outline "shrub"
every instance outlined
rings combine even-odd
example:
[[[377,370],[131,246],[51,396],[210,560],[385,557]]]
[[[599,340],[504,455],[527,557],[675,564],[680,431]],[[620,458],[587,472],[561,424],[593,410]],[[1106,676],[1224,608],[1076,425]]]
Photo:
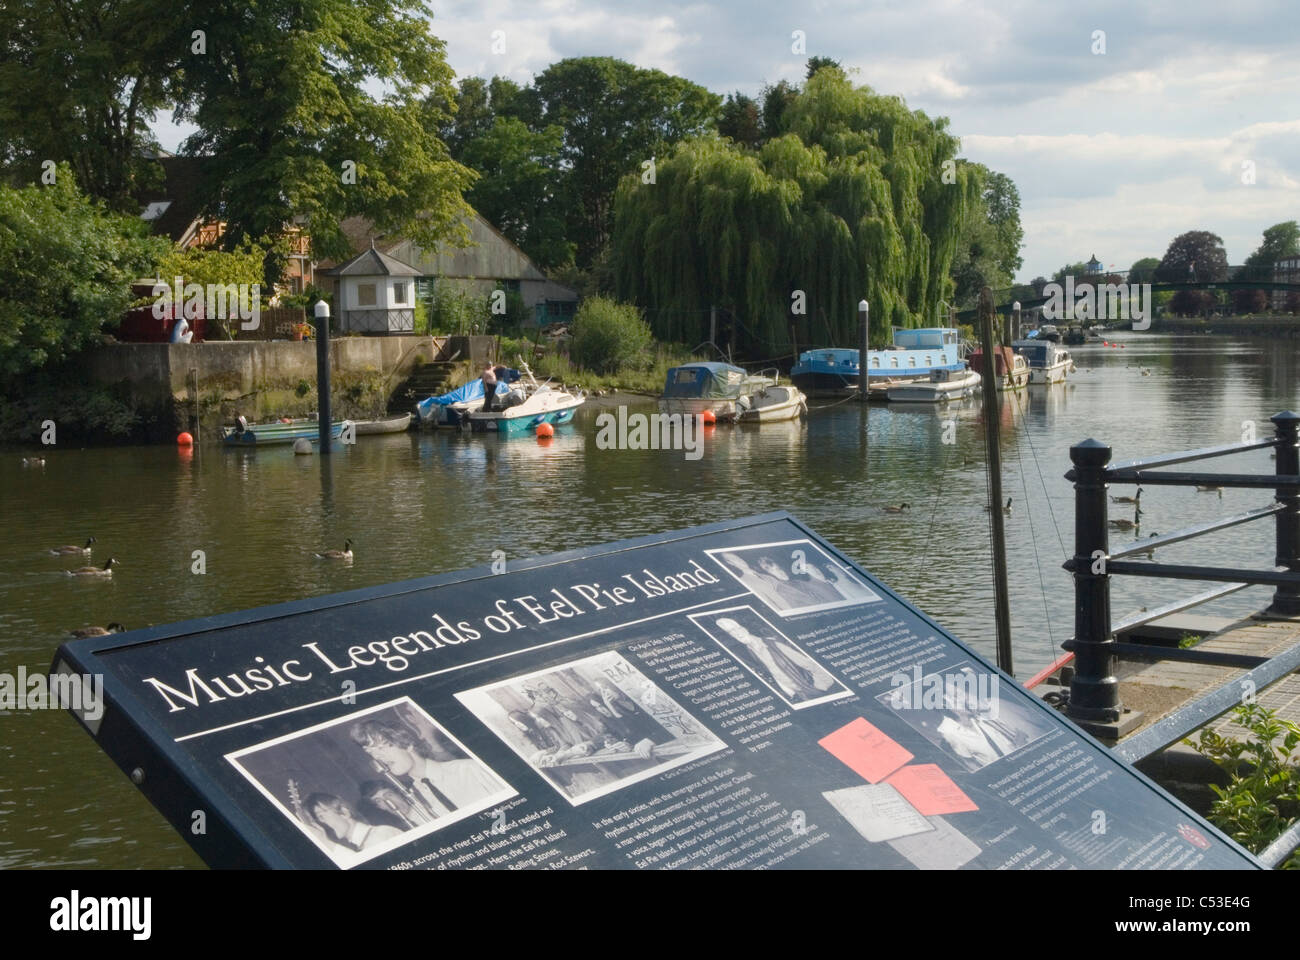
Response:
[[[638,367],[644,364],[646,352],[652,341],[650,329],[634,306],[620,303],[601,297],[594,297],[583,302],[576,314],[572,329],[571,356],[576,363],[598,374],[611,373],[623,367]]]
[[[1296,749],[1300,742],[1300,725],[1276,716],[1276,712],[1251,701],[1234,709],[1234,722],[1250,732],[1251,737],[1245,741],[1225,738],[1208,728],[1201,730],[1198,741],[1184,741],[1229,774],[1230,780],[1226,788],[1210,784],[1217,797],[1211,808],[1210,819],[1236,841],[1256,853],[1260,852],[1287,829],[1290,823],[1300,817],[1300,768],[1297,764]],[[1300,869],[1300,853],[1296,853],[1284,864],[1284,868]]]
[[[435,288],[431,301],[428,318],[429,333],[460,335],[482,334],[486,332],[489,318],[488,302],[486,298],[474,296],[451,285],[440,285]]]

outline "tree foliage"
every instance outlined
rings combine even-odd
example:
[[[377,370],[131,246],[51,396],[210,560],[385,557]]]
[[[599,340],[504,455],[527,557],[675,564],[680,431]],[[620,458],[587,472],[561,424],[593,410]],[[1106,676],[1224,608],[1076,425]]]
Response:
[[[166,15],[166,5],[158,0],[8,0],[0,6],[0,167],[15,184],[37,182],[44,162],[67,163],[83,190],[121,211],[138,212],[132,195],[161,177],[161,169],[146,155],[157,146],[147,124],[169,101],[177,81],[179,56],[189,48],[192,21]]]
[[[593,297],[584,301],[576,313],[573,324],[570,351],[573,360],[586,369],[598,374],[612,373],[622,368],[637,366],[643,362],[652,340],[651,330],[634,306],[620,303],[601,297]]]
[[[761,114],[757,101],[738,91],[733,94],[728,95],[721,107],[717,125],[718,133],[740,145],[756,150],[762,144],[764,137]]]
[[[621,176],[642,172],[642,164],[661,157],[671,144],[714,128],[721,98],[695,83],[651,69],[643,69],[611,57],[569,58],[554,64],[535,78],[531,89],[541,112],[537,122],[544,126],[557,125],[564,131],[562,149],[571,200],[568,218],[568,237],[577,243],[577,265],[587,268],[607,243],[612,229],[613,195]]]
[[[468,211],[461,196],[474,174],[453,160],[437,136],[437,97],[450,101],[454,93],[442,41],[433,36],[420,0],[271,0],[251,6],[242,0],[206,0],[189,11],[184,4],[167,8],[170,17],[204,25],[207,53],[186,58],[178,116],[200,128],[185,142],[185,151],[205,155],[206,207],[228,223],[223,242],[233,248],[245,239],[273,235],[296,216],[304,216],[317,257],[338,259],[352,252],[339,224],[348,216],[364,215],[382,231],[400,233],[429,248],[446,238],[468,241],[463,219]],[[367,87],[379,83],[389,90],[380,98]]]
[[[1245,261],[1246,265],[1252,267],[1271,267],[1278,260],[1300,256],[1300,224],[1293,220],[1276,224],[1264,230],[1261,244]]]
[[[952,167],[955,183],[943,183],[944,161],[954,159],[959,143],[939,120],[908,110],[901,100],[853,86],[839,70],[820,70],[784,108],[781,122],[787,132],[753,153],[712,135],[686,141],[660,165],[655,185],[629,175],[619,185],[612,252],[617,290],[622,297],[647,306],[660,339],[696,343],[706,338],[710,305],[727,310],[740,324],[736,347],[783,347],[789,343],[791,322],[803,327],[798,341],[853,342],[858,300],[869,300],[875,341],[887,340],[890,324],[908,326],[934,315],[939,300],[949,295],[948,276],[963,215],[975,198],[978,181],[963,164]]]
[[[1130,266],[1127,278],[1129,283],[1146,283],[1154,281],[1156,271],[1160,264],[1160,259],[1152,257],[1138,259]]]
[[[166,247],[165,241],[149,238],[144,224],[138,218],[111,213],[101,203],[90,200],[77,188],[70,166],[59,166],[54,185],[31,185],[18,189],[0,184],[0,374],[12,376],[59,361],[96,341],[105,322],[116,323],[131,300],[130,285],[136,278],[149,275]]]
[[[996,290],[1010,287],[1015,273],[1023,263],[1019,253],[1024,237],[1019,215],[1020,200],[1018,191],[1011,179],[980,164],[970,164],[972,175],[978,179],[977,199],[965,216],[953,261],[951,272],[955,288],[955,301],[962,308],[974,306],[984,285]]]
[[[1219,282],[1227,279],[1228,265],[1222,239],[1209,231],[1190,231],[1177,236],[1172,240],[1155,273],[1157,280],[1168,282],[1180,282],[1189,280],[1193,275],[1198,282]]]

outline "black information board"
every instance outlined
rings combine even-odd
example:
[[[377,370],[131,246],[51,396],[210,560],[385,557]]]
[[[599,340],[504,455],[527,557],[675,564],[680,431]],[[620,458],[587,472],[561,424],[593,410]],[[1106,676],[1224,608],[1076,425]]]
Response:
[[[66,644],[55,657],[55,673],[103,674],[105,710],[79,714],[82,723],[205,860],[213,866],[412,869],[627,868],[1244,868],[1260,866],[1254,858],[786,514],[772,514],[526,561]]]

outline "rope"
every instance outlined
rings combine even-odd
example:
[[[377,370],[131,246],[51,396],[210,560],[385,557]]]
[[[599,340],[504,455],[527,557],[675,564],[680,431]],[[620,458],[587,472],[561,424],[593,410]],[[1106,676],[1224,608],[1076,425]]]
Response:
[[[1033,522],[1033,511],[1029,509],[1029,497],[1023,462],[1020,454],[1019,445],[1016,445],[1016,459],[1022,485],[1022,491],[1030,528],[1030,541],[1034,553],[1035,567],[1038,573],[1049,647],[1049,662],[1055,657],[1057,648],[1055,644],[1052,623],[1042,565],[1037,548],[1036,537]]]

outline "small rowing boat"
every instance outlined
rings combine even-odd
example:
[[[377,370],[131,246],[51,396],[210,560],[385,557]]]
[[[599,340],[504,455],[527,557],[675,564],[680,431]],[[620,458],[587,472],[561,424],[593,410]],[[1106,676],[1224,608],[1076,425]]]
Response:
[[[223,429],[223,445],[233,447],[266,446],[280,444],[291,444],[300,438],[315,442],[319,436],[319,421],[298,419],[287,423],[279,422],[260,424],[237,424]],[[332,421],[330,428],[330,440],[338,440],[344,429],[351,421]]]

